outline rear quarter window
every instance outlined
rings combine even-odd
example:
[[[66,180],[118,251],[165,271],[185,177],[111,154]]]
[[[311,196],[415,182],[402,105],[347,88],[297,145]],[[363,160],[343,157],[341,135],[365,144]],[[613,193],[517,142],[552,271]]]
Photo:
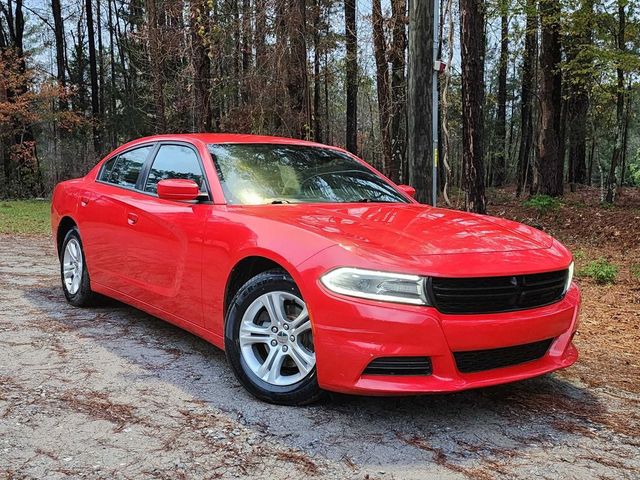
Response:
[[[117,158],[117,156],[115,156],[110,159],[106,161],[102,167],[98,180],[105,182],[108,182],[114,165]]]

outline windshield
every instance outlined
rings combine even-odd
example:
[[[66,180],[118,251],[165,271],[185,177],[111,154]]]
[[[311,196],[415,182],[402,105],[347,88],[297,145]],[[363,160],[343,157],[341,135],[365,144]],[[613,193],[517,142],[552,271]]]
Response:
[[[208,146],[211,153],[228,203],[249,205],[287,203],[321,203],[396,202],[407,203],[406,199],[389,184],[366,167],[346,154],[330,149],[317,147],[273,144],[217,144]]]

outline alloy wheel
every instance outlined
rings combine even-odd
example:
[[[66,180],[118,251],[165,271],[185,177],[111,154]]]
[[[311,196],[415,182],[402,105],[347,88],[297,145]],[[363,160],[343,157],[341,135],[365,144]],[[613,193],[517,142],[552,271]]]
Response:
[[[63,260],[63,276],[65,287],[70,295],[75,295],[81,287],[83,269],[83,261],[81,248],[77,238],[71,238],[67,243],[64,251]]]
[[[281,291],[273,291],[262,295],[252,302],[243,315],[239,332],[239,340],[242,357],[249,368],[257,377],[272,385],[279,386],[290,386],[302,380],[314,369],[315,357],[310,319],[305,303],[296,295]]]

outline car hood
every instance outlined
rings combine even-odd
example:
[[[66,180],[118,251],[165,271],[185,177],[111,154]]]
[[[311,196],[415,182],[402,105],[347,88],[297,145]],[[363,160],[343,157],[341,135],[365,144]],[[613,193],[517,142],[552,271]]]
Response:
[[[551,237],[535,229],[519,223],[493,217],[415,204],[365,204],[331,205],[287,204],[251,207],[242,207],[244,212],[295,226],[316,233],[343,246],[386,253],[392,255],[417,257],[431,255],[471,253],[508,252],[549,248],[554,241]]]

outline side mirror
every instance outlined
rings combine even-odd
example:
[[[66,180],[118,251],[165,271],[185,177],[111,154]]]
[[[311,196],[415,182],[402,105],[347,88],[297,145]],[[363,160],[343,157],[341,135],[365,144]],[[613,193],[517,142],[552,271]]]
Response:
[[[195,181],[187,179],[166,179],[160,181],[157,186],[157,193],[159,198],[168,200],[189,201],[197,200],[200,194],[199,187]]]
[[[415,188],[411,187],[412,186],[401,184],[403,185],[397,185],[399,190],[414,199],[416,192]]]

